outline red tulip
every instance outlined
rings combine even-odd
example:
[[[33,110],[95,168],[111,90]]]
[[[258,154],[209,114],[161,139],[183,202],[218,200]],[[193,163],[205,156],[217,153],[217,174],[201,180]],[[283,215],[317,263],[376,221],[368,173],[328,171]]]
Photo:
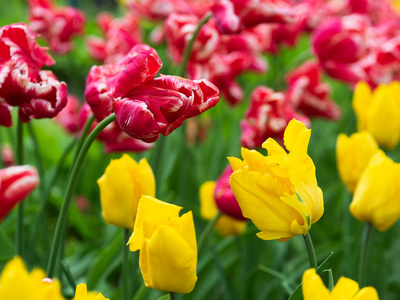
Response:
[[[0,169],[0,221],[4,218],[17,203],[23,200],[35,189],[39,182],[37,171],[34,167],[26,165],[20,166],[15,166],[3,169]]]

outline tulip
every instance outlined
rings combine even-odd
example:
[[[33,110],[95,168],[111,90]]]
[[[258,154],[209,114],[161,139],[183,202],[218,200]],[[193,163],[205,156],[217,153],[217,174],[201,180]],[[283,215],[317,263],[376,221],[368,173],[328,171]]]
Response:
[[[42,36],[48,41],[51,51],[60,54],[65,54],[71,51],[73,47],[72,39],[74,35],[83,33],[83,27],[84,29],[85,17],[82,11],[72,7],[56,7],[51,0],[28,0],[29,8],[29,14],[30,26],[34,32]]]
[[[277,239],[281,241],[285,241],[299,234],[306,235],[312,224],[319,220],[324,211],[322,190],[318,187],[315,172],[315,167],[312,160],[307,154],[308,144],[312,130],[307,129],[303,123],[293,119],[288,125],[284,134],[284,143],[289,153],[284,150],[274,139],[270,138],[262,144],[263,148],[268,149],[268,156],[264,156],[257,151],[242,148],[243,161],[238,158],[229,158],[233,171],[230,182],[234,194],[245,217],[251,219],[257,228],[262,231],[257,234],[261,239],[268,240]]]
[[[206,220],[213,220],[218,214],[218,208],[214,197],[214,193],[216,185],[215,181],[207,181],[201,185],[199,194],[201,203],[200,212],[201,217]],[[222,213],[218,218],[218,219],[214,226],[215,230],[219,233],[224,236],[240,235],[246,228],[246,221],[236,219],[226,214]]]
[[[19,106],[19,116],[22,121],[27,123],[32,118],[51,118],[57,115],[60,110],[65,107],[67,100],[67,87],[64,82],[60,82],[52,72],[47,70],[40,70],[44,65],[49,66],[54,64],[54,60],[46,53],[45,48],[39,46],[36,42],[36,36],[30,28],[22,23],[0,27],[0,53],[2,53],[0,65],[0,111],[1,119],[0,124],[3,126],[11,126],[11,116],[9,110],[10,106]]]
[[[242,212],[238,203],[233,193],[229,183],[230,177],[233,171],[230,165],[228,165],[220,176],[217,180],[215,184],[214,195],[215,202],[220,211],[238,220],[247,220],[243,216]]]
[[[400,139],[400,100],[397,98],[400,93],[400,82],[396,81],[386,85],[379,85],[373,92],[366,82],[359,82],[355,89],[352,105],[356,115],[358,131],[366,130],[369,131],[378,143],[380,145],[389,149],[396,147]]]
[[[140,199],[137,217],[133,233],[128,242],[131,252],[140,250],[139,262],[142,274],[146,287],[150,287],[168,292],[185,293],[190,293],[193,289],[197,280],[196,270],[197,260],[197,251],[195,230],[191,211],[179,217],[179,213],[182,208],[178,206],[164,202],[149,196],[144,196]]]
[[[3,169],[0,169],[0,221],[6,216],[17,203],[23,200],[35,189],[39,182],[37,171],[34,167],[26,165],[20,166],[14,166]]]
[[[342,181],[350,192],[353,193],[360,178],[363,172],[373,155],[378,152],[379,146],[369,132],[363,131],[364,132],[355,133],[348,137],[344,134],[338,134],[336,149],[337,165],[340,177]]]
[[[109,298],[105,298],[101,293],[91,292],[89,292],[88,293],[86,284],[82,283],[76,286],[75,297],[74,296],[73,300],[109,300]]]
[[[320,276],[316,272],[316,270],[312,268],[304,272],[302,280],[303,280],[302,289],[304,300],[315,300],[319,299],[330,300],[340,300],[344,299],[349,300],[353,299],[356,300],[379,300],[378,294],[375,288],[371,287],[367,287],[360,289],[358,283],[348,278],[341,276],[331,292],[328,288],[326,288]]]
[[[10,145],[6,144],[3,144],[1,147],[0,151],[1,153],[1,159],[3,163],[4,166],[7,167],[13,166],[15,163],[15,159],[14,152]]]
[[[155,196],[155,178],[150,166],[145,158],[141,159],[138,163],[125,153],[120,159],[112,160],[106,169],[104,175],[97,180],[100,190],[100,197],[102,209],[102,215],[106,223],[129,229],[134,227],[139,201],[143,195]]]
[[[46,278],[44,270],[39,269],[35,269],[30,273],[28,272],[22,259],[17,256],[7,263],[0,276],[0,299],[14,300],[29,299],[52,300],[64,300],[61,291],[61,286],[58,280],[53,280]]]
[[[263,143],[267,138],[272,137],[277,138],[280,142],[283,138],[284,131],[289,121],[294,118],[298,119],[307,124],[309,123],[308,118],[297,114],[292,106],[283,93],[275,92],[273,90],[263,86],[259,86],[252,91],[250,98],[250,104],[244,118],[241,122],[241,128],[242,132],[241,137],[241,143],[244,147],[251,148],[256,148],[261,147]]]
[[[400,187],[398,183],[400,179],[400,164],[394,162],[385,155],[383,151],[379,151],[370,159],[369,163],[362,174],[356,187],[352,201],[350,205],[350,212],[358,220],[372,223],[375,228],[380,231],[384,231],[388,229],[396,222],[400,215],[400,206],[397,199],[400,195]]]

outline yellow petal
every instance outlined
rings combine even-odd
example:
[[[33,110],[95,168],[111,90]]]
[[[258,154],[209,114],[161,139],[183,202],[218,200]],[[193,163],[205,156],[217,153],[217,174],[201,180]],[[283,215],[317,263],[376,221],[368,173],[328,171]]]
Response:
[[[357,282],[351,279],[344,277],[340,277],[338,281],[334,287],[331,292],[331,299],[350,299],[358,292],[359,288],[359,286]]]
[[[260,166],[264,163],[265,158],[262,154],[255,150],[250,150],[246,148],[242,147],[241,150],[241,154],[244,160],[247,164],[250,170],[253,171],[258,171],[260,170]]]
[[[353,299],[356,300],[379,300],[379,297],[377,292],[375,288],[371,287],[365,287],[359,291]]]
[[[391,227],[397,220],[400,214],[400,206],[396,198],[400,193],[400,187],[398,183],[400,179],[400,164],[395,163],[384,154],[383,151],[378,151],[371,159],[360,179],[355,191],[352,202],[350,205],[350,211],[354,217],[362,221],[371,222],[377,230],[384,231]]]
[[[372,92],[370,87],[367,83],[363,82],[359,82],[356,86],[354,92],[352,104],[353,109],[355,113],[357,120],[357,127],[359,131],[367,130],[368,118],[368,112],[372,103]]]
[[[304,300],[316,300],[329,299],[329,290],[326,288],[319,275],[316,274],[316,270],[314,269],[310,269],[304,272],[302,280],[303,280],[302,289]]]
[[[245,170],[234,172],[231,176],[230,184],[243,213],[244,217],[251,219],[258,229],[269,234],[273,233],[277,233],[281,234],[280,238],[284,238],[293,237],[294,235],[291,231],[291,225],[293,220],[299,220],[303,219],[302,215],[291,205],[281,200],[279,194],[276,193],[276,185],[273,178],[269,175],[262,176],[259,172],[249,172]],[[264,233],[262,236],[265,237]]]
[[[285,150],[273,139],[272,138],[268,138],[262,145],[262,148],[267,149],[269,155],[285,155],[287,154]]]
[[[247,165],[245,162],[238,158],[234,157],[228,157],[229,162],[233,170],[234,171],[239,170],[243,168]]]
[[[199,196],[200,200],[200,214],[203,219],[210,220],[214,219],[214,218],[218,213],[218,209],[216,205],[214,197],[215,181],[207,181],[200,186]]]
[[[145,195],[152,196],[150,197],[155,197],[156,190],[155,179],[154,174],[151,168],[146,159],[147,158],[142,158],[139,162],[138,166],[139,170],[137,175],[138,177],[141,181],[142,189],[142,193]]]
[[[73,300],[109,300],[109,299],[104,297],[101,293],[93,292],[89,291],[88,293],[86,284],[82,283],[81,283],[77,285],[75,293],[75,298],[74,296]]]
[[[344,134],[339,134],[337,140],[336,149],[337,165],[340,177],[343,182],[349,191],[353,193],[362,173],[372,157],[379,149],[378,145],[370,133],[366,131],[354,133],[349,138]]]
[[[190,293],[193,289],[197,280],[196,272],[197,258],[197,252],[189,246],[187,242],[170,226],[163,225],[158,227],[149,241],[147,247],[147,254],[150,278],[150,287],[169,292],[186,293]]]
[[[131,176],[126,167],[126,163],[121,160],[112,160],[106,169],[104,174],[97,182],[100,189],[100,197],[102,209],[102,214],[105,221],[110,224],[125,228],[133,228],[134,224],[134,200],[138,195],[135,191]]]
[[[155,220],[160,223],[167,223],[171,219],[179,217],[179,213],[182,208],[178,206],[171,204],[163,202],[155,198],[148,196],[143,195],[140,200],[139,203],[138,211],[133,233],[130,238],[127,244],[128,244],[131,252],[141,249],[145,238],[144,234],[144,220]]]
[[[306,155],[309,141],[311,134],[311,130],[306,128],[306,126],[302,122],[295,120],[297,119],[292,119],[288,124],[286,129],[284,133],[284,142],[286,149],[290,152],[295,151]]]
[[[238,220],[229,216],[225,214],[221,214],[221,215],[218,220],[214,226],[217,232],[226,237],[228,236],[239,235],[245,230],[248,221]]]

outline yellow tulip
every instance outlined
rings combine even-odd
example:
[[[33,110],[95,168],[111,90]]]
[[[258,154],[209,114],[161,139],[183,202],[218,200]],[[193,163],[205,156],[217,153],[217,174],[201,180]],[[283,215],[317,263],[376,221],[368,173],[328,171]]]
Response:
[[[374,154],[379,151],[379,146],[369,132],[364,131],[362,132],[354,133],[349,137],[344,134],[340,134],[337,139],[336,151],[338,171],[341,179],[349,191],[353,194],[357,183],[362,173],[366,167],[369,161]]]
[[[215,185],[216,185],[215,181],[207,181],[201,185],[199,194],[200,198],[200,214],[203,219],[209,220],[213,220],[217,216],[218,212],[214,196]],[[224,236],[240,235],[246,228],[247,221],[238,220],[229,216],[225,214],[221,214],[214,226],[215,230],[219,233]]]
[[[97,180],[100,190],[100,197],[103,217],[106,223],[129,229],[133,229],[139,202],[142,195],[155,196],[155,179],[151,168],[145,158],[141,159],[138,163],[125,153],[120,159],[112,160],[106,169],[104,174]]]
[[[373,92],[367,83],[363,82],[359,82],[356,86],[354,93],[352,105],[356,115],[358,131],[368,130],[378,143],[378,144],[388,149],[392,149],[399,143],[400,137],[400,82],[396,81],[386,85],[379,85]]]
[[[109,300],[109,298],[105,298],[101,293],[93,292],[89,292],[88,293],[86,284],[82,283],[77,285],[75,293],[75,298],[74,296],[73,300]]]
[[[322,300],[320,299],[329,300],[379,300],[377,292],[374,287],[365,287],[360,290],[358,283],[349,278],[343,277],[339,278],[337,283],[331,291],[327,288],[325,286],[320,276],[317,274],[315,269],[310,269],[305,271],[302,278],[303,282],[302,287],[303,296],[304,300]]]
[[[192,213],[191,211],[179,217],[179,213],[182,208],[178,206],[164,202],[149,196],[142,196],[139,202],[138,212],[133,233],[128,242],[131,252],[140,250],[139,262],[142,274],[146,287],[150,287],[164,291],[182,293],[188,293],[192,291],[197,280],[196,270],[197,260],[197,247],[195,231]]]
[[[257,234],[261,239],[268,240],[277,239],[284,242],[296,235],[308,233],[311,224],[319,220],[324,211],[322,190],[318,187],[315,172],[315,166],[307,153],[307,149],[311,131],[302,123],[294,119],[288,125],[284,134],[284,141],[288,154],[274,139],[270,138],[261,146],[268,150],[268,156],[264,156],[259,152],[242,148],[243,161],[237,158],[229,158],[232,167],[234,172],[231,176],[231,187],[240,206],[244,217],[251,219],[261,232]]]
[[[23,261],[20,257],[16,257],[7,263],[2,272],[0,278],[0,299],[15,300],[29,299],[30,300],[65,300],[61,293],[61,286],[59,281],[46,278],[45,272],[40,269],[33,269],[31,273],[28,272]]]
[[[350,205],[350,211],[353,216],[359,220],[372,223],[377,230],[384,231],[391,227],[397,220],[400,215],[400,204],[398,200],[400,193],[400,164],[394,162],[385,155],[383,151],[378,151],[371,159],[360,179],[354,193],[353,199]]]

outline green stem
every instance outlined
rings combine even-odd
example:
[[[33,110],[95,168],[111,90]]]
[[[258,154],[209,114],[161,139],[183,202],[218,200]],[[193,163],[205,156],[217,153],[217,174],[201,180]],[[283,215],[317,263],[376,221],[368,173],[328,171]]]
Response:
[[[170,292],[170,300],[175,300],[176,299],[175,294],[174,292]]]
[[[22,201],[18,204],[17,213],[16,236],[16,253],[22,257],[23,241],[23,234],[24,212],[24,202]],[[18,118],[17,127],[17,131],[16,154],[16,161],[17,165],[23,165],[24,161],[23,156],[23,125],[22,121]]]
[[[202,27],[209,21],[212,16],[212,15],[211,11],[210,13],[206,14],[200,21],[189,42],[186,46],[183,55],[183,57],[181,65],[179,69],[178,76],[183,77],[185,73],[187,65],[188,62],[191,54],[194,43]]]
[[[78,155],[82,147],[86,137],[95,119],[94,115],[91,115],[86,122],[84,127],[79,138],[77,137],[78,142],[74,153],[74,157],[73,161],[75,162]]]
[[[307,233],[307,234],[303,236],[305,241],[308,255],[310,264],[310,267],[313,268],[317,269],[317,261],[313,244],[311,237],[309,233]]]
[[[72,171],[70,175],[62,205],[56,227],[54,237],[51,248],[47,270],[47,276],[51,278],[53,276],[56,264],[56,260],[59,250],[61,243],[62,233],[66,225],[69,208],[78,177],[80,171],[85,157],[91,145],[100,132],[108,125],[116,119],[115,113],[113,113],[98,124],[94,130],[90,134],[87,138],[81,149],[73,166]]]
[[[128,259],[129,249],[127,245],[126,245],[129,240],[130,236],[130,234],[129,229],[124,229],[123,251],[123,253],[122,272],[123,280],[123,300],[129,300],[129,272],[129,266]]]
[[[29,134],[32,140],[33,144],[35,158],[40,182],[39,186],[41,194],[41,198],[43,199],[45,192],[44,177],[43,166],[40,153],[38,141],[36,137],[32,123],[31,121],[29,124],[28,122],[28,128]]]
[[[358,282],[360,286],[360,288],[365,286],[365,276],[367,268],[367,253],[368,245],[371,233],[372,225],[372,224],[368,222],[365,226],[362,239],[362,244],[361,249],[359,266],[358,275]]]
[[[164,136],[160,136],[155,145],[155,149],[154,154],[152,160],[152,168],[154,175],[155,173],[156,180],[156,184],[161,179],[160,174],[161,172],[159,171],[160,167],[161,158],[163,150],[165,143],[166,138]]]
[[[334,280],[333,276],[332,269],[328,269],[328,287],[331,292],[334,287]]]
[[[220,217],[222,213],[218,212],[214,219],[209,222],[208,223],[202,232],[198,240],[198,253],[200,256],[201,251],[208,236],[212,230],[214,226]]]

